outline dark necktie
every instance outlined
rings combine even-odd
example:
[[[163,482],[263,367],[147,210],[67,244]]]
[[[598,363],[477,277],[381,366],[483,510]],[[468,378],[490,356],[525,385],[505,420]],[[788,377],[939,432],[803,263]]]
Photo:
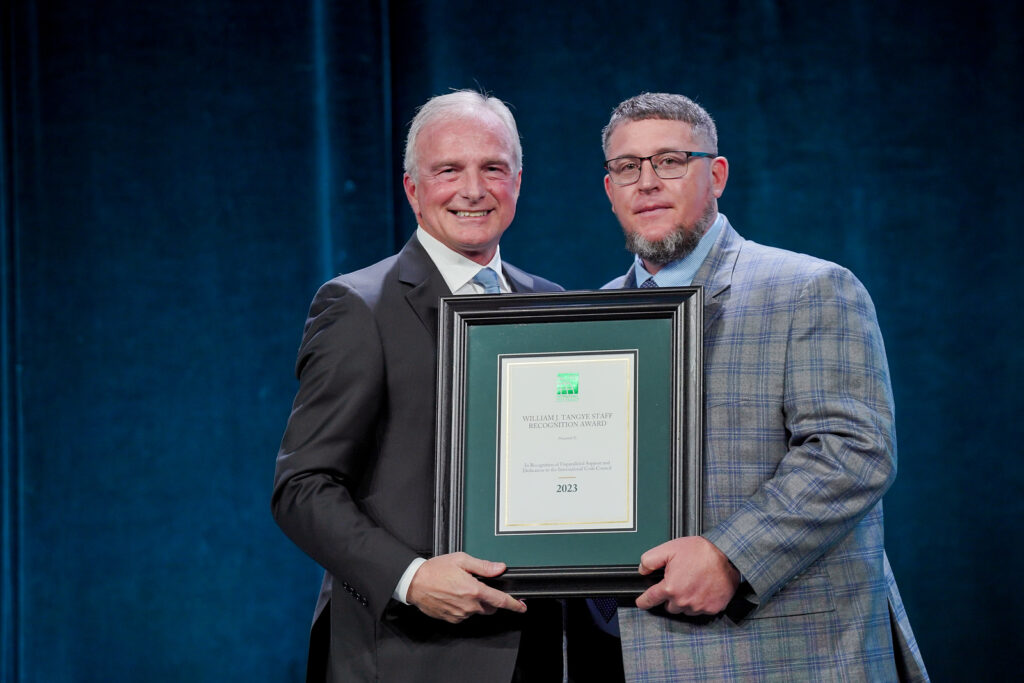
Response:
[[[617,601],[615,598],[607,597],[597,597],[591,599],[594,605],[606,622],[610,622],[615,615],[617,610]]]
[[[615,598],[601,597],[590,598],[597,610],[605,620],[606,622],[610,622],[615,615],[617,610],[617,601]],[[657,284],[652,276],[639,285],[640,288],[658,288]]]
[[[472,279],[472,281],[482,286],[486,294],[497,294],[501,293],[497,274],[492,268],[482,268]]]
[[[611,622],[615,615],[617,610],[617,599],[609,597],[597,597],[589,599],[606,622]],[[639,285],[640,288],[658,288],[657,284],[652,276]]]

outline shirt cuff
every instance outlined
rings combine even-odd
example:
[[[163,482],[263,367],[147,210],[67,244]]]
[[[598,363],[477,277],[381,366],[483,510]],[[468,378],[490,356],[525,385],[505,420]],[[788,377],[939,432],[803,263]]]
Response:
[[[410,564],[403,574],[393,594],[394,599],[404,604],[408,605],[407,596],[407,592],[414,576],[416,572],[422,564],[426,562],[425,558],[417,557]]]

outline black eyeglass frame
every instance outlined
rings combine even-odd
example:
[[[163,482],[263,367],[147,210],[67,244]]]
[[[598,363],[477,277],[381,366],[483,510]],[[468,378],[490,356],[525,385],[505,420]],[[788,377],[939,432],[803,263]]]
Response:
[[[661,179],[678,179],[684,177],[690,160],[693,158],[714,158],[719,155],[713,153],[679,150],[670,150],[643,157],[639,157],[630,155],[626,155],[606,160],[603,165],[613,183],[618,186],[626,186],[634,184],[639,181],[642,174],[642,166],[644,161],[650,162],[652,169],[657,177]],[[686,154],[686,160],[683,166],[684,170],[682,175],[666,178],[662,176],[658,171],[658,166],[654,164],[653,158],[667,154]],[[638,168],[637,178],[629,182],[621,183],[615,180],[614,175],[608,167],[610,163],[624,159],[628,159],[637,160]]]

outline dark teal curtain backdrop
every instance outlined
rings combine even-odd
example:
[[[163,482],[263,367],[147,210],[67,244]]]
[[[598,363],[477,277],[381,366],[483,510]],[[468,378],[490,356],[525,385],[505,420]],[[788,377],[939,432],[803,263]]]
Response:
[[[8,681],[299,681],[320,571],[275,528],[268,510],[274,459],[295,387],[291,369],[308,303],[320,281],[392,254],[415,228],[399,182],[405,128],[418,104],[453,87],[484,87],[514,105],[526,151],[521,202],[501,250],[508,260],[574,288],[596,288],[630,264],[603,191],[599,132],[616,102],[643,90],[679,91],[699,100],[715,115],[732,176],[720,207],[745,237],[838,261],[854,270],[872,292],[886,340],[898,410],[899,477],[885,499],[888,552],[934,680],[997,680],[1016,672],[1024,601],[1015,579],[1023,554],[1022,287],[1022,13],[1020,3],[913,1],[894,3],[615,1],[522,3],[229,0],[12,0],[2,4],[0,223],[2,230],[2,680]]]

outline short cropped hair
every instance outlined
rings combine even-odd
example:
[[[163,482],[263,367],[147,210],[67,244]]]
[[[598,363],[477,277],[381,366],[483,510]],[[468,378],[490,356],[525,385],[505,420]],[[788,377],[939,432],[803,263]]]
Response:
[[[492,113],[504,124],[509,133],[513,148],[513,171],[517,172],[522,169],[522,147],[515,120],[507,105],[499,99],[480,92],[465,89],[433,97],[420,107],[411,123],[405,146],[404,161],[404,171],[415,179],[417,170],[416,147],[417,138],[423,128],[428,124],[438,120]]]
[[[692,100],[682,95],[663,93],[641,93],[622,102],[613,111],[609,121],[602,131],[602,147],[607,158],[609,140],[614,130],[622,123],[650,119],[673,120],[684,122],[691,125],[695,134],[705,139],[711,146],[711,152],[718,154],[717,130],[713,119],[705,109]]]

